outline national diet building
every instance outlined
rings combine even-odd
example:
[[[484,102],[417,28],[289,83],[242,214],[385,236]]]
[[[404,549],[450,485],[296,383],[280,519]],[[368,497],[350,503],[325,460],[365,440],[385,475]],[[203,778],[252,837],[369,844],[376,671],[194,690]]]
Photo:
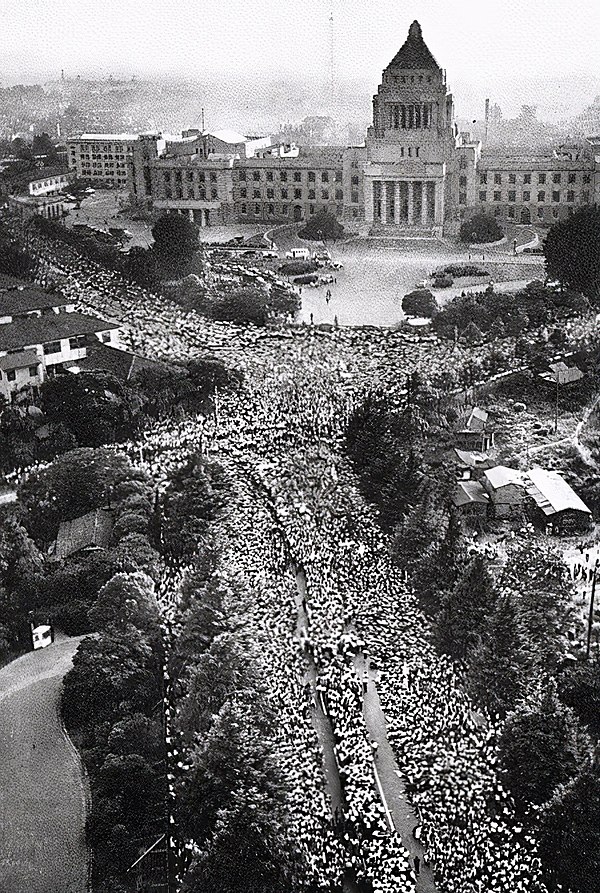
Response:
[[[417,237],[456,233],[462,221],[481,211],[511,223],[547,226],[574,213],[578,207],[600,203],[600,137],[535,154],[527,149],[505,151],[485,146],[459,130],[455,122],[453,97],[447,89],[446,75],[426,45],[418,21],[411,24],[407,38],[385,70],[373,102],[372,123],[361,146],[298,147],[269,136],[192,129],[175,138],[158,134],[128,135],[120,157],[127,158],[127,183],[132,202],[156,216],[166,213],[184,213],[201,226],[242,222],[269,226],[305,221],[324,208],[362,234]],[[112,160],[117,137],[91,134],[68,142],[70,163],[79,176],[95,183]]]

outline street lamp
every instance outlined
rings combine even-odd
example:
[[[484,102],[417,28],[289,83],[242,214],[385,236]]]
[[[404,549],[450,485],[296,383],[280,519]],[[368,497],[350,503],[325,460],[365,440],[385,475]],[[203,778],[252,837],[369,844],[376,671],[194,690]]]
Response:
[[[589,659],[591,650],[591,641],[594,615],[595,593],[597,576],[597,572],[599,560],[597,558],[595,562],[592,574],[592,582],[588,620],[587,640],[586,649],[586,658]]]

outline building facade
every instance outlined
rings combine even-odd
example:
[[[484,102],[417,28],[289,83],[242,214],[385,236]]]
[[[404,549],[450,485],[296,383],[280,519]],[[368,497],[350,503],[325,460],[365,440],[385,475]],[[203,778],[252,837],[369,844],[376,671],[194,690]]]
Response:
[[[67,156],[69,169],[79,179],[86,180],[98,185],[106,185],[119,188],[126,188],[128,183],[127,161],[133,145],[138,141],[140,135],[127,133],[115,134],[98,134],[88,133],[67,140]]]
[[[21,389],[40,385],[49,374],[53,374],[59,369],[68,369],[87,356],[89,344],[98,343],[120,348],[120,324],[75,312],[74,305],[58,292],[46,292],[28,283],[17,284],[0,282],[0,394],[8,400]]]
[[[404,44],[383,72],[381,83],[373,99],[373,119],[363,146],[314,148],[279,147],[265,137],[244,137],[232,131],[208,132],[188,131],[158,152],[141,138],[128,148],[128,185],[132,200],[156,216],[166,212],[185,213],[201,225],[241,222],[273,224],[304,221],[325,208],[344,220],[377,233],[456,232],[463,221],[482,211],[508,222],[549,226],[583,206],[600,203],[600,142],[591,138],[576,146],[549,149],[545,155],[510,154],[486,150],[467,133],[460,133],[455,121],[453,98],[447,87],[446,76],[425,43],[419,23],[413,21]]]

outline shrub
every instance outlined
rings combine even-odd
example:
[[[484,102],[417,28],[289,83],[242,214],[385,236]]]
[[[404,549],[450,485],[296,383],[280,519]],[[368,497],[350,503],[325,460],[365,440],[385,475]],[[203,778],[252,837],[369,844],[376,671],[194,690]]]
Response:
[[[117,542],[123,537],[133,533],[146,533],[148,530],[148,518],[142,514],[134,512],[124,512],[118,519],[114,525],[113,536]]]
[[[317,265],[314,261],[304,260],[296,260],[283,264],[279,267],[279,271],[283,274],[289,276],[296,276],[315,272],[317,269]]]
[[[342,238],[345,234],[344,227],[329,210],[323,209],[313,216],[309,221],[304,228],[299,231],[299,237],[309,240],[328,240]]]
[[[439,308],[435,297],[429,289],[417,289],[404,296],[402,303],[402,308],[405,314],[421,317],[432,317],[438,312]]]
[[[252,288],[241,288],[226,294],[210,305],[208,314],[214,319],[239,323],[252,323],[258,325],[264,325],[267,320],[267,312],[266,297],[260,290]]]
[[[460,228],[460,241],[467,243],[475,243],[481,244],[494,242],[500,240],[504,234],[496,218],[492,215],[482,213],[475,215],[469,219],[463,222]]]
[[[458,263],[456,264],[450,264],[442,268],[442,270],[435,273],[436,277],[440,272],[445,273],[455,278],[475,276],[486,276],[490,274],[482,267],[475,265],[466,263],[462,264]]]
[[[449,287],[453,285],[453,280],[451,276],[445,272],[441,274],[436,274],[433,284],[434,288],[445,288]]]

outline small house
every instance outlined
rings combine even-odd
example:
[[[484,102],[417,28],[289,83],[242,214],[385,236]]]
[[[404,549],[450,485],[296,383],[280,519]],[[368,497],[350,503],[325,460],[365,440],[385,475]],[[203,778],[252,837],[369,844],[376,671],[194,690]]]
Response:
[[[490,497],[483,486],[479,481],[469,480],[461,480],[457,482],[452,499],[454,505],[461,515],[470,518],[477,518],[483,520],[487,517],[488,510],[490,503]]]
[[[462,429],[457,432],[458,445],[461,449],[472,451],[485,452],[490,449],[495,445],[495,430],[488,412],[475,406],[471,411]]]
[[[515,469],[500,465],[484,471],[483,484],[490,498],[493,516],[497,519],[509,518],[520,513],[522,509],[525,497],[523,474]]]
[[[586,529],[591,525],[592,515],[590,510],[562,476],[557,472],[536,467],[528,471],[525,486],[527,494],[532,498],[537,508],[539,519],[546,525],[550,525],[553,532],[573,532]]]
[[[53,556],[57,559],[63,559],[81,552],[101,549],[105,549],[109,546],[113,527],[112,514],[108,511],[101,509],[97,509],[70,521],[64,521],[60,524]]]

